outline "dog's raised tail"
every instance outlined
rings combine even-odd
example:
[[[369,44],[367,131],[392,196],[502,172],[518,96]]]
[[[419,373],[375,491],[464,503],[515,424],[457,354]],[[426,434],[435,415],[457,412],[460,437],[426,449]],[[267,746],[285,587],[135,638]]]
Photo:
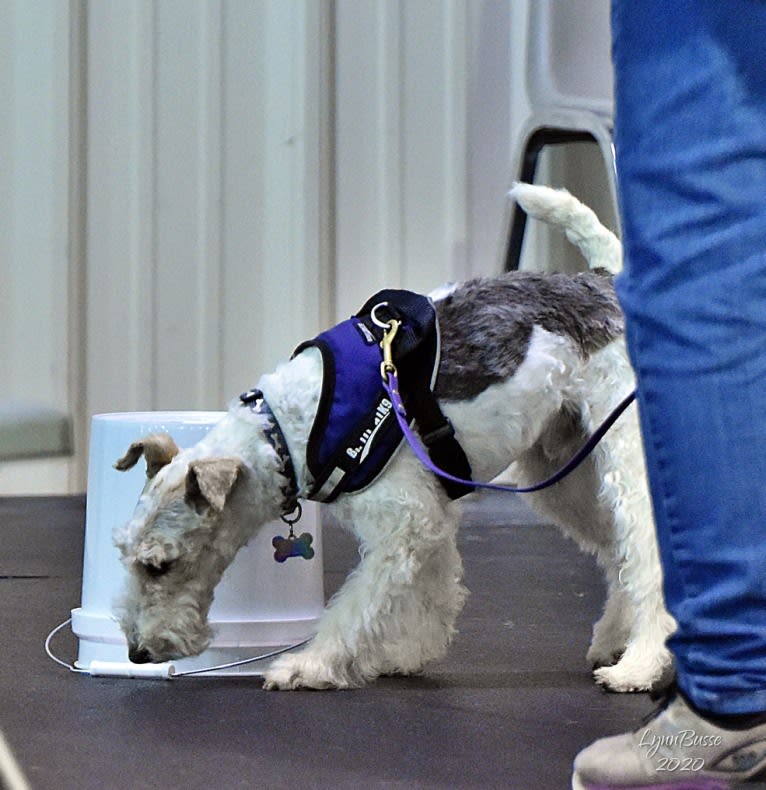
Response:
[[[601,223],[595,213],[564,189],[554,189],[546,186],[523,183],[515,183],[509,194],[529,216],[542,220],[561,229],[572,243],[578,247],[588,263],[590,269],[602,268],[613,274],[617,274],[622,268],[622,246],[618,238]]]

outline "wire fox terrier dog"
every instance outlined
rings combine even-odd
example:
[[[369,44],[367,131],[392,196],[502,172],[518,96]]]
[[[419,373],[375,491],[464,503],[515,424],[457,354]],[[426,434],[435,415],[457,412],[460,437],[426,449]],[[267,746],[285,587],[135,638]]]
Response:
[[[132,662],[158,662],[201,653],[212,639],[207,617],[217,583],[241,546],[263,525],[291,511],[299,497],[320,498],[360,541],[360,562],[325,609],[313,639],[300,651],[279,656],[265,672],[265,689],[358,687],[382,674],[414,674],[446,652],[467,593],[456,541],[460,510],[452,495],[403,442],[368,480],[362,476],[351,490],[336,486],[339,468],[317,480],[315,425],[328,409],[322,402],[331,366],[319,341],[308,344],[259,382],[259,390],[241,398],[199,444],[180,451],[169,436],[154,434],[133,445],[115,466],[127,470],[145,456],[148,480],[131,521],[114,534],[130,579],[119,611]],[[621,245],[588,208],[565,191],[520,184],[511,193],[526,212],[564,230],[589,263],[589,271],[573,275],[517,272],[469,281],[433,295],[439,342],[438,363],[427,387],[450,424],[475,481],[501,476],[521,485],[533,483],[560,468],[635,384],[623,339],[623,320],[611,279],[621,266]],[[614,692],[648,690],[673,669],[665,641],[675,625],[663,606],[662,583],[635,404],[619,419],[583,465],[551,489],[528,495],[533,506],[596,557],[606,576],[608,597],[587,655],[598,683]],[[381,404],[357,448],[343,456],[368,455],[366,441],[389,417]],[[298,553],[310,553],[309,536],[295,539]],[[367,337],[379,360],[381,349]],[[360,335],[372,333],[358,322]]]

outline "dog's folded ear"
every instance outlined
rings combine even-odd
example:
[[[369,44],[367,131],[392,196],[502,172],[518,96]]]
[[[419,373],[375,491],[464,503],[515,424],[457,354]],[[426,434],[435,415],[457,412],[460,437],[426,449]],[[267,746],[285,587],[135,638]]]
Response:
[[[121,471],[125,471],[132,468],[138,461],[142,455],[145,456],[147,477],[152,478],[179,453],[179,448],[168,433],[153,433],[131,444],[126,454],[115,462],[114,468]]]
[[[243,468],[242,460],[235,458],[209,458],[194,461],[190,463],[186,479],[186,500],[199,514],[209,507],[218,512],[223,510],[225,503],[235,484]]]

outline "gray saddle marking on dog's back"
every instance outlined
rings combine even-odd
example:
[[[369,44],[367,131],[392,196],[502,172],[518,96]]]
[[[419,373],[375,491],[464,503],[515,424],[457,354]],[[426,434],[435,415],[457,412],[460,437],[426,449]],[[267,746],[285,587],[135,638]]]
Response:
[[[511,272],[504,277],[480,278],[463,283],[449,295],[435,303],[439,320],[441,339],[441,364],[435,391],[438,397],[453,400],[475,397],[490,385],[513,375],[525,357],[534,327],[539,326],[549,332],[569,338],[584,358],[602,348],[624,331],[624,322],[611,277],[597,272],[584,272],[576,275]]]

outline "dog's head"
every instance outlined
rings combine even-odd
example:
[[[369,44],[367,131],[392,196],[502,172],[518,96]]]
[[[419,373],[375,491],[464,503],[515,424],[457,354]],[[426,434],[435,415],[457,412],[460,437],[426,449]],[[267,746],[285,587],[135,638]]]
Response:
[[[122,471],[132,468],[143,455],[146,462],[147,480],[132,517],[126,525],[115,530],[114,539],[129,574],[129,584],[120,607],[120,624],[128,641],[130,660],[136,663],[159,662],[201,653],[212,638],[207,618],[214,590],[224,571],[248,536],[237,513],[237,499],[249,472],[241,459],[224,457],[200,458],[190,451],[180,451],[168,434],[153,434],[133,444],[114,466]]]

